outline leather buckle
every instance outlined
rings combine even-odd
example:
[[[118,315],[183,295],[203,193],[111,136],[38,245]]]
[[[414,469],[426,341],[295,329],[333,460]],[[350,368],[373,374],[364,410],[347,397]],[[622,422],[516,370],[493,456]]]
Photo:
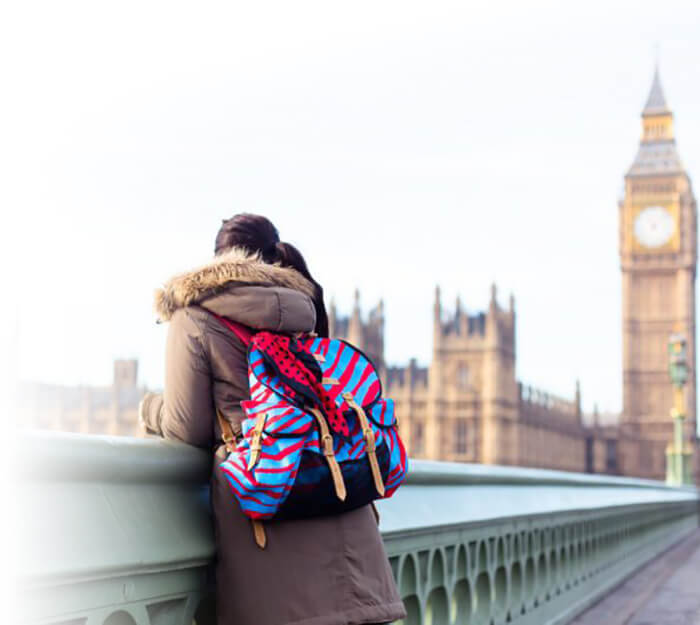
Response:
[[[329,456],[334,455],[333,442],[333,437],[329,434],[324,434],[321,438],[321,442],[323,446],[324,450],[324,455]]]

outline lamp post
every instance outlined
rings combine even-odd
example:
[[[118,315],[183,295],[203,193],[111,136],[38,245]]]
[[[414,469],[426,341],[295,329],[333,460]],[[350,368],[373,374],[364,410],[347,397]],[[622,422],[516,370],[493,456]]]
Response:
[[[674,391],[674,405],[671,411],[674,426],[673,440],[666,449],[667,461],[666,482],[670,485],[692,484],[692,479],[690,473],[690,466],[691,452],[689,447],[684,444],[683,425],[685,414],[684,387],[688,378],[688,371],[686,347],[686,338],[681,334],[675,333],[670,336],[668,345],[669,361],[669,372]]]

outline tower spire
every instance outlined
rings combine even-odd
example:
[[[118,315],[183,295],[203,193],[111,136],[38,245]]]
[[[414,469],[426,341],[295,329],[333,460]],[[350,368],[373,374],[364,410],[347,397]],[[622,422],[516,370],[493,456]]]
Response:
[[[647,100],[641,115],[642,127],[642,136],[639,149],[634,161],[626,175],[632,177],[637,176],[664,175],[682,173],[683,167],[675,145],[673,122],[673,115],[667,103],[661,83],[659,68],[657,63],[655,69],[651,87]]]
[[[436,325],[436,327],[439,327],[441,320],[442,316],[441,295],[441,290],[439,285],[436,285],[435,290],[434,304],[433,311],[434,322]]]
[[[655,69],[651,89],[642,113],[643,117],[654,115],[670,114],[671,112],[667,104],[660,77],[658,62],[656,62]]]
[[[363,325],[361,317],[360,302],[360,293],[359,288],[356,288],[354,295],[354,303],[352,313],[348,322],[348,332],[347,337],[348,341],[364,349],[363,330]]]
[[[360,293],[359,288],[356,288],[354,294],[354,304],[353,313],[357,312],[359,315],[360,309]]]
[[[331,296],[328,312],[329,336],[333,337],[336,333],[336,308],[335,297]]]

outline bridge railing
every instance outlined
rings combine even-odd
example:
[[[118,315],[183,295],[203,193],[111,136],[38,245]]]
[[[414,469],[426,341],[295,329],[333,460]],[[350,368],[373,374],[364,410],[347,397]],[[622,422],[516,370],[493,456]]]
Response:
[[[519,623],[525,625],[564,624],[631,572],[698,526],[698,494],[694,489],[669,488],[658,482],[519,468],[413,461],[408,481],[390,500],[380,502],[381,528],[393,570],[409,614],[405,623],[459,624]],[[33,462],[23,464],[20,503],[23,531],[19,580],[21,605],[25,607],[24,622],[57,625],[125,625],[208,624],[211,618],[202,599],[210,588],[210,565],[214,552],[208,505],[209,456],[198,450],[168,441],[32,432],[19,444],[33,451]]]

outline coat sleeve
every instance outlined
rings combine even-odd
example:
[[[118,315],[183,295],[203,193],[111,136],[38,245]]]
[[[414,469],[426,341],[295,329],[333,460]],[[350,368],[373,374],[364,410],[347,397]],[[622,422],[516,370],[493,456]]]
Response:
[[[162,397],[145,398],[142,416],[145,428],[166,438],[179,440],[189,444],[201,447],[212,447],[214,440],[214,429],[215,411],[212,392],[211,369],[203,347],[203,334],[197,322],[187,310],[179,310],[172,317],[169,327],[166,346],[165,388]]]
[[[163,393],[147,392],[140,403],[138,410],[139,424],[147,434],[163,436],[160,428],[163,400]]]

